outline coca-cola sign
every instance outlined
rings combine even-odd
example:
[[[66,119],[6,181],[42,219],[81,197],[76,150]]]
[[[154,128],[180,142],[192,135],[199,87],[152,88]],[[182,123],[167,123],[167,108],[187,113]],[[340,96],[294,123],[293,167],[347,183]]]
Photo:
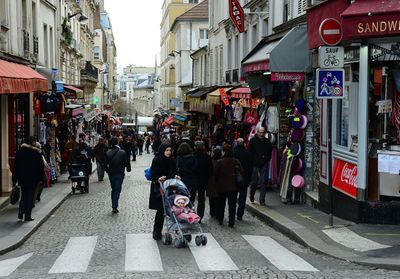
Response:
[[[334,159],[333,182],[333,187],[338,190],[354,198],[358,197],[357,196],[357,188],[358,170],[357,165],[338,159]]]

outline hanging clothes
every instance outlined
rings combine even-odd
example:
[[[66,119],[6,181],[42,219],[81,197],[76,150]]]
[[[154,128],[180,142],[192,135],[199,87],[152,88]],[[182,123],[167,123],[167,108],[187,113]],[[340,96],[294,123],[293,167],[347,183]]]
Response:
[[[277,106],[270,106],[267,111],[266,122],[266,127],[268,132],[273,133],[278,133],[279,129],[279,114]]]

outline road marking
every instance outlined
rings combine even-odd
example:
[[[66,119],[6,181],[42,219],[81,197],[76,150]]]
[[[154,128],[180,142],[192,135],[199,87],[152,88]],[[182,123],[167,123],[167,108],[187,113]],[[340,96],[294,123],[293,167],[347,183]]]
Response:
[[[373,236],[400,236],[400,234],[398,233],[366,233],[366,235]]]
[[[97,236],[91,236],[89,237],[71,237],[68,242],[62,253],[58,258],[48,273],[65,273],[82,272],[86,272],[96,245],[97,241]]]
[[[197,247],[195,244],[195,235],[192,236],[193,240],[189,243],[189,247],[194,258],[198,266],[200,271],[220,271],[235,270],[239,270],[239,269],[223,248],[219,245],[215,239],[210,233],[203,234],[207,237],[207,245]]]
[[[319,224],[319,221],[318,221],[314,219],[310,216],[301,214],[302,213],[297,213],[299,216],[309,220],[317,224]]]
[[[392,246],[384,245],[360,236],[347,228],[341,227],[343,228],[335,228],[323,230],[323,232],[336,242],[342,245],[360,252],[362,252],[379,249],[387,248]]]
[[[271,238],[267,236],[243,235],[243,238],[253,247],[258,251],[269,261],[276,267],[280,270],[285,271],[319,271],[317,269],[301,258],[287,249]]]
[[[0,262],[0,277],[3,277],[8,276],[12,273],[22,264],[27,260],[34,254],[32,253],[31,253],[15,258],[8,259],[1,261]]]
[[[125,267],[125,271],[163,271],[163,268],[160,254],[158,246],[156,241],[154,241],[151,234],[126,234],[126,244]]]

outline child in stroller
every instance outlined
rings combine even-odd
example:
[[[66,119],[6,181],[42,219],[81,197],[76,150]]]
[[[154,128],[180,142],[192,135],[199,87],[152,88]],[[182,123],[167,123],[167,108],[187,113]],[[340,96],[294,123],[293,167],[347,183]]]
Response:
[[[192,224],[197,223],[200,221],[200,216],[198,215],[188,206],[189,202],[189,198],[186,196],[180,195],[176,195],[174,199],[174,205],[172,206],[172,210],[175,214],[176,218],[180,221],[185,221]]]

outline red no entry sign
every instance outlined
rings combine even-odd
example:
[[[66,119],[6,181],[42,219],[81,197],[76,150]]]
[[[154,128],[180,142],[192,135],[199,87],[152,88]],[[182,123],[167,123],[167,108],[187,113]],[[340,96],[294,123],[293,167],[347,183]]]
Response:
[[[343,33],[342,32],[342,27],[339,21],[335,19],[331,18],[326,18],[320,25],[319,31],[322,41],[327,45],[337,45],[341,41]]]

